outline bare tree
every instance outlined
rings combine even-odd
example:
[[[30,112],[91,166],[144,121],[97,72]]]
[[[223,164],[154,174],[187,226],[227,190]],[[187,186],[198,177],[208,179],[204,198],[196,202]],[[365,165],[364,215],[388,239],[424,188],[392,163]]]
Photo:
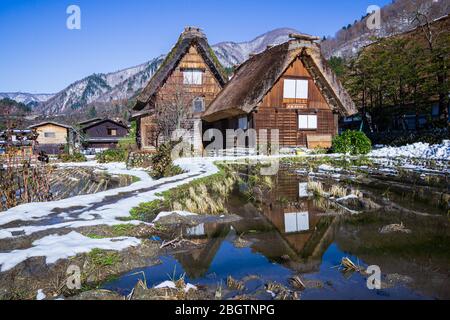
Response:
[[[448,60],[447,52],[449,51],[444,48],[448,44],[449,30],[439,24],[433,23],[433,19],[430,17],[432,7],[429,5],[423,5],[418,7],[414,14],[412,22],[416,24],[418,29],[423,33],[431,58],[431,62],[437,67],[433,69],[437,81],[439,101],[439,114],[441,119],[448,119],[448,70],[446,59]]]
[[[193,114],[192,105],[195,94],[187,90],[187,88],[180,79],[174,78],[166,83],[155,104],[155,126],[153,135],[157,140],[155,146],[159,144],[159,139],[165,141],[169,140],[173,131],[179,129],[184,129],[188,130],[192,129],[192,121],[191,121]]]

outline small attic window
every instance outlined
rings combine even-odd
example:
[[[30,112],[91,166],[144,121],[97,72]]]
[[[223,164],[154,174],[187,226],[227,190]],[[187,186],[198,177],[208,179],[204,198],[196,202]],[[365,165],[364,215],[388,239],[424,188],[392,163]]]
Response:
[[[204,98],[200,97],[193,99],[193,112],[196,113],[203,112],[204,110]]]
[[[199,69],[184,69],[183,72],[183,83],[187,85],[202,85],[203,75],[203,71]]]

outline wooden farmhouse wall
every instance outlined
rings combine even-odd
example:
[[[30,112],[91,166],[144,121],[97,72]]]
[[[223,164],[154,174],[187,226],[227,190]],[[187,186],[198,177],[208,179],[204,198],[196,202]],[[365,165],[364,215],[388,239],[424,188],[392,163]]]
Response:
[[[329,147],[331,141],[331,137],[337,133],[337,116],[335,116],[309,73],[299,58],[293,62],[293,63],[276,83],[263,99],[253,114],[253,125],[255,129],[279,129],[280,145],[285,146]],[[303,79],[308,81],[308,100],[283,98],[285,79]],[[317,114],[317,129],[299,130],[298,114],[312,115]],[[315,139],[316,143],[310,143]]]
[[[187,111],[192,121],[200,118],[203,112],[193,112],[193,100],[197,98],[204,98],[204,111],[221,90],[221,86],[199,52],[195,45],[191,45],[187,53],[185,54],[164,84],[159,90],[156,96],[156,104],[163,105],[169,103],[174,96],[182,96],[183,104],[192,109]],[[152,114],[141,118],[140,125],[141,149],[154,149],[157,144],[156,140],[158,136],[155,131],[154,118]],[[187,69],[202,70],[202,84],[184,84],[184,78],[183,71]],[[201,145],[201,141],[197,142]]]
[[[36,128],[36,130],[39,135],[37,139],[37,140],[39,144],[66,144],[67,142],[67,133],[68,129],[63,127],[58,126],[53,124],[46,124]]]
[[[110,137],[116,138],[125,137],[128,133],[128,129],[124,127],[119,125],[112,121],[102,121],[83,130],[87,137],[92,138],[112,138]],[[116,134],[112,136],[112,135],[109,134],[109,130],[116,130]]]

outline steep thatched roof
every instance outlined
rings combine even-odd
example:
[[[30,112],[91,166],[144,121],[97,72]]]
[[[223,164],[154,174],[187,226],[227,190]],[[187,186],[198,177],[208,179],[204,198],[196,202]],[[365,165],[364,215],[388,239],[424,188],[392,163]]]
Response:
[[[163,85],[192,45],[195,45],[201,55],[221,86],[224,86],[227,81],[227,78],[221,65],[208,43],[205,34],[198,28],[188,26],[180,36],[176,44],[147,85],[138,96],[136,103],[133,109],[140,112],[155,96],[157,92]]]
[[[204,120],[211,122],[226,118],[250,113],[261,101],[287,69],[299,57],[312,76],[314,81],[321,91],[324,97],[333,110],[345,115],[350,115],[357,112],[354,103],[321,54],[319,45],[313,42],[315,38],[307,39],[299,38],[271,48],[252,57],[238,68],[234,76],[207,109],[202,116]]]

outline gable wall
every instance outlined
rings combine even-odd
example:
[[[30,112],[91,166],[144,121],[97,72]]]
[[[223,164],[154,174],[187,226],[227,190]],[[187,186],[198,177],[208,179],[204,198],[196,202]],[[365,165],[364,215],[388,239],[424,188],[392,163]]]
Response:
[[[198,49],[193,45],[182,59],[176,68],[169,77],[157,94],[156,103],[162,105],[170,103],[174,96],[181,96],[182,103],[190,108],[192,108],[192,102],[195,97],[204,97],[205,105],[205,110],[222,89],[219,83],[198,51]],[[156,143],[153,140],[155,136],[154,132],[154,115],[140,118],[140,127],[141,149],[153,149]],[[183,75],[182,68],[202,69],[206,71],[203,74],[202,85],[183,85]],[[194,119],[199,119],[202,113],[191,114],[191,109],[189,112]]]
[[[57,126],[53,124],[47,124],[36,128],[36,130],[39,135],[37,139],[38,143],[41,144],[66,144],[67,142],[67,129],[63,127]],[[45,132],[51,132],[55,134],[55,136],[53,137],[45,137]]]
[[[309,86],[308,95],[308,108],[327,109],[331,110],[320,91],[314,82],[311,76],[301,61],[298,58],[286,71],[280,79],[275,84],[263,99],[260,105],[262,107],[282,107],[290,103],[294,104],[302,101],[297,101],[294,99],[283,99],[283,79],[308,79],[308,88]]]
[[[257,108],[253,116],[255,129],[279,129],[280,146],[307,146],[312,148],[317,147],[327,147],[331,146],[331,139],[337,132],[337,123],[336,118],[323,96],[300,59],[297,59],[286,71],[264,98]],[[283,96],[284,79],[308,79],[308,100],[284,99]],[[298,114],[316,114],[318,123],[316,130],[298,130]],[[296,107],[290,110],[287,106]],[[319,140],[319,142],[311,142],[314,140]]]
[[[175,92],[179,93],[180,91],[191,100],[197,97],[205,97],[205,109],[211,103],[220,91],[221,87],[195,46],[191,46],[188,52],[181,60],[179,64],[169,77],[163,86],[159,91],[157,95],[157,101],[161,102],[169,100],[169,102]],[[183,85],[183,75],[182,68],[204,69],[202,85]],[[196,115],[194,116],[198,117],[201,115]]]

